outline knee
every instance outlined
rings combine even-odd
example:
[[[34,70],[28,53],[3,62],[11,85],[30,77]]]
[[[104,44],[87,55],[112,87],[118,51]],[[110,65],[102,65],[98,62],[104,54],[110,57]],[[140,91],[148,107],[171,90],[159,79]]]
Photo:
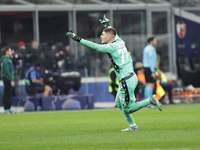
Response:
[[[129,109],[124,109],[124,113],[128,114],[132,114],[131,113]]]

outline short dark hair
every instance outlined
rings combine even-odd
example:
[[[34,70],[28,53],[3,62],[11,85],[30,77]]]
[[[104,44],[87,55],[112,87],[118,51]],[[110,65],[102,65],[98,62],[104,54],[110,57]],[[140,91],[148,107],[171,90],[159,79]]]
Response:
[[[2,49],[3,55],[7,54],[5,53],[11,48],[9,46],[6,46],[2,47]]]
[[[148,44],[149,43],[155,39],[155,37],[149,37],[147,40]]]
[[[39,61],[37,61],[34,63],[34,67],[41,67],[42,65],[43,64]]]
[[[107,33],[109,32],[115,36],[116,36],[117,32],[116,29],[112,28],[105,28],[103,31]]]

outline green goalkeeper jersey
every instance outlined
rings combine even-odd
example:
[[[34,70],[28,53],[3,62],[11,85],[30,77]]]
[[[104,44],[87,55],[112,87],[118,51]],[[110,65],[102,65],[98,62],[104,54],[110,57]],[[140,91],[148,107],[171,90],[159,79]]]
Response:
[[[116,35],[115,42],[106,44],[98,44],[82,39],[81,39],[80,43],[85,46],[89,48],[100,52],[107,53],[108,56],[111,61],[117,77],[119,81],[125,77],[129,75],[133,72],[133,63],[130,55],[128,54],[126,46],[124,41],[120,39],[118,35]]]

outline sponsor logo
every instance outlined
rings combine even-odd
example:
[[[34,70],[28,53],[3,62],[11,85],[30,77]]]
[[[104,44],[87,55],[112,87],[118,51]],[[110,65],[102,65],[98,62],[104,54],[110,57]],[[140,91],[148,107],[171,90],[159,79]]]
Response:
[[[184,21],[183,20],[179,20],[176,25],[176,29],[178,37],[182,39],[183,38],[185,37],[186,31],[186,25]]]
[[[105,44],[105,47],[108,48],[110,46],[107,44]]]

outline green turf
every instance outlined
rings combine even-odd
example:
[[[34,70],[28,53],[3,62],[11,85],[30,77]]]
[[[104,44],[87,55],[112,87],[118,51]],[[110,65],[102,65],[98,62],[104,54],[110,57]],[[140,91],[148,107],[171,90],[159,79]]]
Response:
[[[110,109],[104,109],[86,110],[74,111],[28,112],[20,113],[16,115],[8,115],[0,114],[0,149],[17,150],[40,150],[50,149],[54,150],[59,149],[184,149],[200,149],[200,103],[194,104],[186,104],[164,105],[162,113],[157,109],[148,109],[144,108],[133,114],[133,116],[140,130],[141,131],[129,132],[121,132],[121,129],[128,127],[128,125],[120,110],[116,108]]]

